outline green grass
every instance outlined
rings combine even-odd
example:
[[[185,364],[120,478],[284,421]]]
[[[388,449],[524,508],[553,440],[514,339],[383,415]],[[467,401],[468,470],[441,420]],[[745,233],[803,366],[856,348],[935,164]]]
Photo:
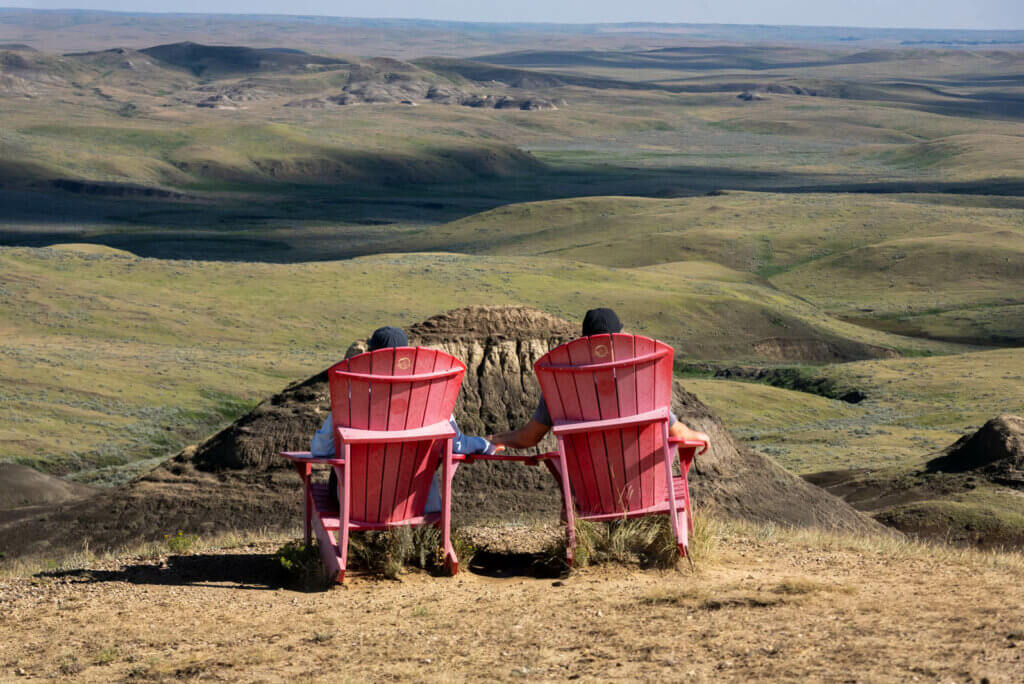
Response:
[[[842,386],[862,389],[869,398],[855,405],[806,393],[747,382],[702,378],[683,378],[683,384],[717,411],[737,437],[774,457],[787,468],[799,474],[850,468],[877,468],[921,464],[937,452],[999,413],[1024,414],[1024,356],[1014,348],[927,358],[919,357],[842,364],[819,367],[817,374]]]
[[[411,237],[414,249],[447,243],[465,251],[487,254],[536,254],[619,267],[634,267],[677,262],[680,274],[696,261],[711,262],[765,278],[787,293],[805,298],[830,313],[871,321],[886,317],[914,317],[906,326],[875,327],[965,342],[1019,339],[1019,310],[1024,292],[1024,228],[1017,210],[946,205],[925,205],[911,197],[731,193],[726,196],[665,200],[641,198],[601,197],[506,206]],[[941,314],[923,317],[919,312],[941,306]],[[960,313],[987,310],[964,317]]]

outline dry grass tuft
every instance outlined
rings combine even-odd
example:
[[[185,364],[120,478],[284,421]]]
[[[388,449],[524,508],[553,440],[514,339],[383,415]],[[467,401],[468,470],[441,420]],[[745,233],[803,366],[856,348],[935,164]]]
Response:
[[[433,573],[439,573],[444,567],[444,560],[441,530],[436,527],[428,525],[420,527],[398,527],[379,532],[355,532],[350,538],[350,554],[356,564],[374,574],[391,579],[397,579],[410,567],[418,568]],[[472,559],[475,548],[456,532],[452,532],[453,544],[460,562],[466,564]]]
[[[953,546],[936,542],[913,539],[896,533],[863,535],[858,535],[815,528],[796,528],[771,523],[758,523],[729,519],[718,519],[712,523],[718,530],[718,543],[726,544],[735,539],[755,539],[763,542],[767,541],[782,542],[824,552],[856,552],[884,556],[897,560],[906,559],[927,560],[947,564],[954,564],[999,570],[1024,572],[1024,552],[1004,549],[980,549]]]
[[[578,519],[576,526],[577,545],[576,550],[576,563],[579,568],[605,563],[636,564],[642,567],[675,568],[680,558],[668,519],[662,515],[599,524]]]

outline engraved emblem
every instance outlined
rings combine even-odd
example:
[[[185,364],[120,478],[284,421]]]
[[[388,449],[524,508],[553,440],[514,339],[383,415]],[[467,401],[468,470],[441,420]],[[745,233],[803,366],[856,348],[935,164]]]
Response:
[[[407,370],[411,367],[412,363],[411,359],[408,357],[402,357],[397,360],[396,365],[398,369],[403,370]]]
[[[608,356],[609,350],[607,345],[599,344],[594,347],[593,350],[594,355],[598,358],[603,358]]]

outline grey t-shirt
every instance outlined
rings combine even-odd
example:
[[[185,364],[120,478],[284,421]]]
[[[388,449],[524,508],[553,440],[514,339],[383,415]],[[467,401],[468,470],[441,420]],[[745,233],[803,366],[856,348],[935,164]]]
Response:
[[[549,427],[553,425],[549,410],[546,404],[545,398],[542,395],[531,419]],[[670,426],[678,422],[678,418],[670,408],[669,423]]]

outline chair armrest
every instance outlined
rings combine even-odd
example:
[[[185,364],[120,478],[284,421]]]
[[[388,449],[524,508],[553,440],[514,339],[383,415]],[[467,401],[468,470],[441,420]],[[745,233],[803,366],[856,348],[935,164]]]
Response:
[[[456,434],[447,419],[429,426],[408,430],[365,430],[340,427],[335,428],[337,437],[342,443],[353,444],[367,444],[378,443],[419,441],[454,438]]]
[[[669,420],[669,413],[668,408],[664,407],[633,416],[603,420],[574,422],[554,426],[553,431],[556,436],[581,432],[601,431],[613,429],[618,429],[637,425]]]
[[[312,456],[310,452],[279,452],[279,456],[287,459],[297,464],[307,463],[310,464],[323,464],[340,465],[344,463],[344,459],[340,459],[333,456]]]
[[[687,440],[683,438],[673,437],[670,436],[668,444],[679,447],[697,447],[701,449],[695,453],[699,454],[706,453],[710,445],[702,440]]]

